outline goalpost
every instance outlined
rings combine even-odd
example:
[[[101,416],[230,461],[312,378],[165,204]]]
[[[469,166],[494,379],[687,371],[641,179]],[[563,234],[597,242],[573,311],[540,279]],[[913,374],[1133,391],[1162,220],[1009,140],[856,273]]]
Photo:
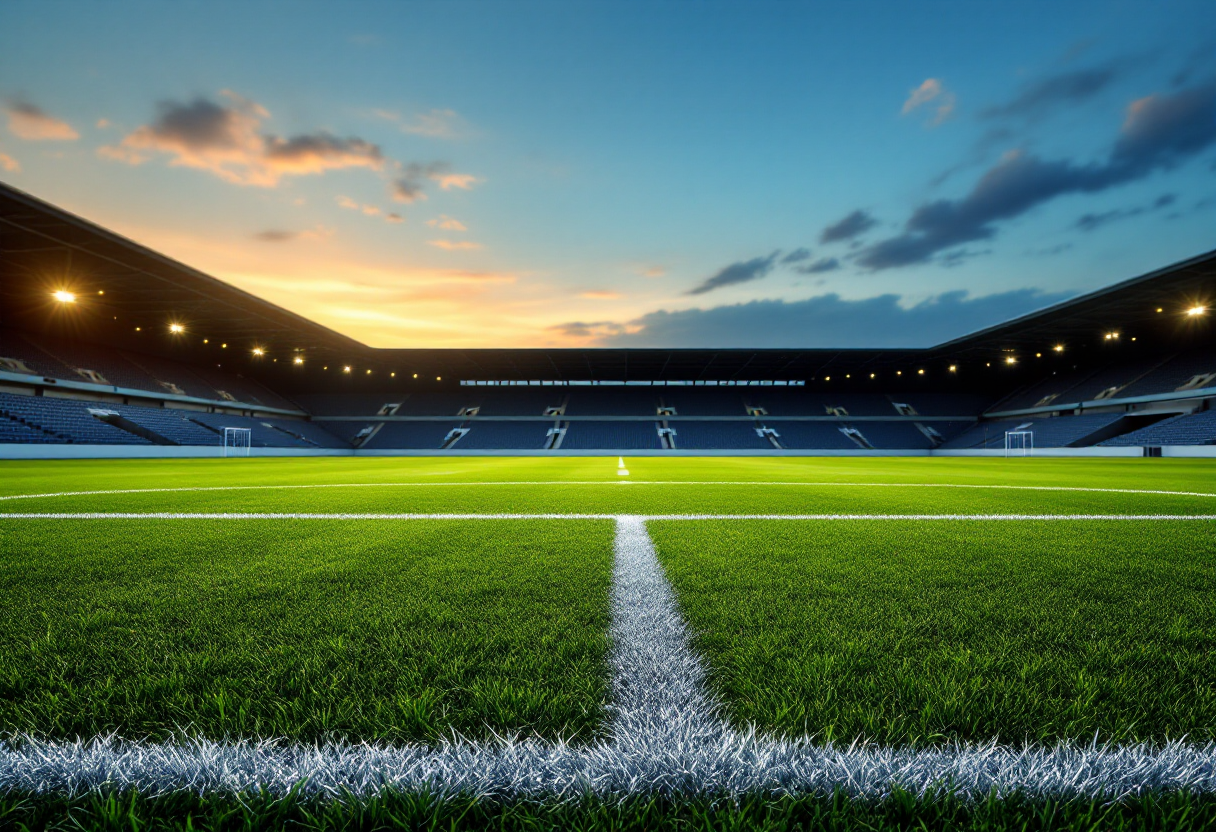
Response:
[[[1030,456],[1033,452],[1033,431],[1005,431],[1005,456]]]
[[[223,456],[249,456],[251,445],[251,428],[223,427]]]

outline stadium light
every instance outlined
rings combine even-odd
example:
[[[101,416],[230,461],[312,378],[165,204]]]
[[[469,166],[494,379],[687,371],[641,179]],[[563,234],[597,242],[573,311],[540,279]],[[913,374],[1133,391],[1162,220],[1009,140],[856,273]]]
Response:
[[[918,375],[924,375],[925,372],[924,369],[918,369]]]
[[[957,370],[957,366],[955,365],[951,365],[948,367],[948,371],[953,373],[958,371]]]
[[[174,334],[182,334],[185,330],[184,326],[178,323],[171,323],[169,326],[169,331]]]
[[[390,372],[390,377],[394,377],[395,379],[395,372]]]
[[[251,350],[253,355],[259,357],[264,356],[265,352],[263,348],[259,347],[255,347]]]
[[[350,373],[352,369],[351,366],[347,365],[343,367],[343,372],[348,373]]]
[[[372,370],[371,369],[367,369],[366,372],[366,374],[371,374],[372,372]]]
[[[61,303],[74,303],[76,300],[76,295],[72,292],[64,290],[58,290],[52,293],[53,298]]]
[[[896,373],[897,376],[901,376],[902,374],[902,370],[897,370]]]
[[[206,345],[207,344],[209,344],[209,339],[203,339],[203,343]]]
[[[873,379],[877,376],[876,375],[875,373],[871,373],[870,376],[871,379]]]
[[[1042,354],[1040,353],[1036,353],[1035,356],[1037,358],[1041,358],[1042,356]]]
[[[1163,313],[1164,309],[1159,307],[1156,311],[1158,313]]]
[[[414,379],[416,379],[418,378],[418,374],[416,373],[414,373],[413,376]]]
[[[1196,317],[1204,315],[1207,310],[1207,306],[1197,305],[1186,310],[1186,315],[1190,317]]]
[[[1058,344],[1053,347],[1054,351],[1058,353],[1063,353],[1065,348],[1063,344]]]
[[[442,380],[441,377],[437,376],[436,379],[437,381],[441,381]]]
[[[226,344],[228,343],[222,343],[221,346],[221,348],[226,349],[228,345]]]
[[[825,381],[830,381],[830,376],[825,376]]]
[[[293,363],[297,365],[301,365],[304,363],[304,359],[300,356],[296,356],[293,361]]]
[[[1007,356],[1004,362],[1008,365],[1013,365],[1017,363],[1016,357],[1012,356]]]
[[[142,328],[138,326],[136,328],[135,326],[135,331],[138,332],[142,331]]]

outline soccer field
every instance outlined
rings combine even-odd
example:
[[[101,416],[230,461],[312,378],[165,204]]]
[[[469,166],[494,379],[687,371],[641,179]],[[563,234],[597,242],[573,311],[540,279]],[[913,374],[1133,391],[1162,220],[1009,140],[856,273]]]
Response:
[[[443,792],[568,806],[573,794],[620,802],[654,797],[819,800],[837,791],[857,800],[928,799],[944,787],[962,799],[1092,800],[1145,793],[1216,794],[1216,466],[1204,460],[626,458],[554,458],[423,458],[0,462],[0,685],[0,791],[37,796],[123,787],[160,800],[180,788],[204,795],[299,792],[357,797]]]

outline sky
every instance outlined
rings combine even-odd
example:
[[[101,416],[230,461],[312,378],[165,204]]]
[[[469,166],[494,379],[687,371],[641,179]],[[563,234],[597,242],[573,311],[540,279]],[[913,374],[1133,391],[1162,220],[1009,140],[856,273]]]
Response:
[[[794,2],[387,2],[102,3],[8,0],[0,5],[0,180],[375,347],[914,347],[931,345],[1216,248],[1216,4],[1209,2]]]

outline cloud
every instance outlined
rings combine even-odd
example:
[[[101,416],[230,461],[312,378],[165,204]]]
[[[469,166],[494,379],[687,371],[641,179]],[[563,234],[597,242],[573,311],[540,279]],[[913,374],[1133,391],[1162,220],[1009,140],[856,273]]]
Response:
[[[453,231],[467,231],[467,227],[459,221],[446,215],[440,215],[440,217],[426,221],[426,225],[430,227]]]
[[[623,297],[620,293],[614,291],[604,290],[591,290],[580,292],[579,296],[586,299],[599,300],[614,300]]]
[[[836,270],[841,267],[840,261],[836,258],[821,258],[812,263],[795,268],[795,271],[804,274],[815,274],[824,273]]]
[[[1015,118],[1033,119],[1041,117],[1058,108],[1078,104],[1095,96],[1107,88],[1118,75],[1119,67],[1114,64],[1104,67],[1067,71],[1043,78],[1027,85],[1009,102],[982,110],[979,114],[981,119]]]
[[[788,265],[806,260],[811,257],[811,250],[804,248],[798,248],[781,258],[780,263]]]
[[[50,115],[35,105],[23,99],[10,99],[5,107],[8,118],[8,128],[12,134],[19,138],[30,141],[56,141],[75,140],[79,138],[78,132],[67,122]]]
[[[347,196],[339,196],[335,199],[339,207],[349,210],[357,211],[367,216],[376,217],[381,217],[387,222],[395,224],[406,221],[400,214],[393,212],[386,212],[380,207],[370,204],[363,204]]]
[[[640,275],[649,278],[659,278],[664,277],[667,273],[667,269],[662,266],[647,266],[643,265],[638,267],[635,271]]]
[[[1022,215],[1038,206],[1063,195],[1093,193],[1144,178],[1155,171],[1173,168],[1216,143],[1216,81],[1204,85],[1168,95],[1147,96],[1129,105],[1124,123],[1104,162],[1081,164],[1068,160],[1044,160],[1020,150],[1009,153],[982,175],[969,194],[958,200],[936,200],[916,207],[900,235],[872,244],[860,251],[856,262],[873,271],[929,262],[938,254],[969,242],[995,238],[1000,223]]]
[[[21,165],[17,160],[5,153],[0,152],[0,168],[7,172],[12,172],[16,173],[21,171]]]
[[[285,138],[263,132],[261,123],[271,116],[265,108],[230,91],[222,91],[220,103],[200,96],[189,102],[167,101],[159,103],[156,121],[132,131],[116,145],[104,146],[98,151],[103,157],[138,165],[159,154],[169,155],[169,165],[205,170],[233,184],[275,188],[283,177],[321,174],[327,171],[354,168],[381,170],[386,160],[378,146],[357,137],[339,138],[324,131]]]
[[[434,109],[428,112],[416,115],[413,121],[401,126],[402,132],[433,138],[442,138],[446,139],[455,138],[458,134],[463,122],[456,112],[450,109]]]
[[[470,241],[453,241],[444,239],[428,240],[429,245],[445,250],[451,251],[460,250],[471,250],[482,249],[482,244]]]
[[[766,257],[759,257],[746,261],[737,262],[725,267],[694,288],[688,291],[687,295],[699,295],[725,286],[748,282],[765,277],[772,269],[781,251],[775,251]]]
[[[901,114],[906,116],[936,101],[933,118],[929,122],[930,126],[938,126],[952,115],[956,102],[956,98],[954,94],[946,90],[940,80],[935,78],[928,78],[918,87],[911,90],[901,109]]]
[[[751,348],[926,347],[1068,299],[1067,293],[1046,293],[1033,289],[1024,289],[974,298],[964,291],[947,292],[905,307],[899,295],[889,294],[849,301],[833,293],[798,301],[762,300],[705,309],[653,312],[628,322],[568,323],[552,329],[595,346],[624,347]]]
[[[430,178],[436,182],[442,190],[446,191],[455,188],[466,190],[471,190],[474,185],[482,181],[476,177],[469,174],[447,173],[441,173],[437,174],[432,174]]]
[[[877,220],[864,210],[855,210],[837,222],[824,228],[819,237],[821,243],[826,244],[850,239],[860,236],[878,224]]]
[[[1082,231],[1091,232],[1110,223],[1148,213],[1168,207],[1176,202],[1176,195],[1166,193],[1149,205],[1094,213],[1087,213],[1078,218],[1074,227]]]
[[[253,235],[254,239],[263,242],[278,243],[296,240],[318,240],[325,239],[333,235],[333,229],[318,225],[313,229],[298,231],[275,229],[264,230]]]
[[[609,321],[598,321],[596,322],[568,322],[547,327],[548,331],[555,332],[569,339],[596,340],[627,334],[628,329],[626,325]]]

